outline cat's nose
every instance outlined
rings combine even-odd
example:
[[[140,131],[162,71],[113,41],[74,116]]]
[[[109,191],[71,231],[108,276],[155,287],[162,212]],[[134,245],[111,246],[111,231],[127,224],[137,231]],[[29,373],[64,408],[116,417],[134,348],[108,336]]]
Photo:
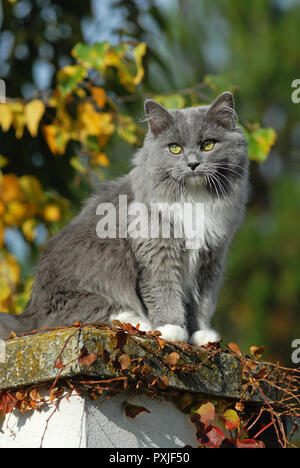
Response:
[[[193,171],[197,170],[195,169],[201,164],[197,162],[192,162],[194,163],[189,163],[188,165]]]

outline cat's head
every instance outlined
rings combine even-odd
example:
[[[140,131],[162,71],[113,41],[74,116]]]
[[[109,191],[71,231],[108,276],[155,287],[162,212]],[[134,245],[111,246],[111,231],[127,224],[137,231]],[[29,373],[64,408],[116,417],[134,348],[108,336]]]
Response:
[[[136,163],[143,169],[149,180],[157,191],[166,194],[171,199],[177,199],[188,187],[193,187],[193,191],[198,191],[213,199],[228,200],[246,180],[248,163],[246,138],[237,123],[237,117],[234,107],[234,100],[230,91],[221,95],[209,106],[204,106],[179,110],[167,110],[159,104],[152,100],[145,100],[145,111],[149,127],[142,154],[137,158]]]

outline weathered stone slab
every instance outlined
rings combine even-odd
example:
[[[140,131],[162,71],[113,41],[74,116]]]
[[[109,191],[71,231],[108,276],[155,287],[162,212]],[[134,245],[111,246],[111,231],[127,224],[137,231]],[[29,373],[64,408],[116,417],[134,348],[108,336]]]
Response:
[[[67,328],[21,337],[6,341],[5,363],[0,363],[0,390],[9,389],[48,382],[58,377],[70,377],[85,376],[100,379],[112,378],[121,376],[122,372],[112,365],[112,357],[120,353],[116,336],[110,329],[106,329],[89,326],[81,328]],[[188,347],[184,345],[166,343],[162,350],[155,338],[128,335],[126,342],[122,347],[122,351],[136,361],[139,357],[150,369],[153,377],[160,377],[167,376],[169,387],[178,390],[202,393],[225,399],[240,399],[243,391],[242,380],[242,365],[238,358],[227,352],[221,351],[210,357],[208,352],[203,348]],[[78,359],[83,351],[87,354],[91,353],[98,356],[90,366],[82,366]],[[170,369],[168,358],[170,353],[176,353],[180,356],[176,364],[180,369]],[[261,402],[262,398],[258,391],[244,396],[248,401]],[[135,378],[130,365],[125,372],[129,380]],[[65,369],[55,368],[55,362],[58,356]]]

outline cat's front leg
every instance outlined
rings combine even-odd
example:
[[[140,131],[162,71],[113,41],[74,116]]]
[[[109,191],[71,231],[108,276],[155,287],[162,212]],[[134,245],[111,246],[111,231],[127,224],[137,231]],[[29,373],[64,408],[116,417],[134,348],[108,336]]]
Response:
[[[186,309],[183,302],[184,294],[182,287],[180,257],[178,249],[176,249],[165,240],[150,240],[138,249],[140,263],[139,282],[138,286],[140,295],[148,313],[148,318],[152,326],[152,330],[157,330],[161,332],[161,337],[167,341],[182,342],[188,340]]]
[[[192,293],[192,302],[193,306],[189,322],[189,326],[190,336],[189,340],[191,344],[198,346],[202,346],[208,343],[220,340],[220,336],[218,332],[211,328],[211,321],[217,306],[219,292],[222,284],[225,262],[228,246],[223,244],[221,248],[216,248],[212,251],[204,253],[202,252],[199,258],[198,269]]]
[[[152,278],[145,273],[142,277],[140,287],[143,299],[148,311],[148,317],[152,326],[152,330],[157,330],[161,332],[161,338],[174,342],[183,342],[188,340],[188,334],[186,320],[186,312],[182,302],[182,292],[178,283],[169,279],[165,281],[161,278]]]
[[[220,336],[218,332],[211,328],[210,322],[216,308],[217,302],[214,294],[212,292],[207,294],[203,298],[198,297],[196,302],[197,306],[196,305],[197,310],[194,318],[195,320],[195,326],[189,339],[190,343],[196,346],[202,346],[207,344],[211,342],[215,342],[220,340]]]

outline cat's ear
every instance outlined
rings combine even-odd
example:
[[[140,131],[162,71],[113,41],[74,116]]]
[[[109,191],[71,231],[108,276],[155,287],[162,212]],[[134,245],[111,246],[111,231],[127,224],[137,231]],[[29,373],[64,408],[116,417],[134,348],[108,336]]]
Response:
[[[154,135],[158,135],[162,131],[166,129],[173,122],[173,118],[169,112],[162,106],[156,102],[149,99],[145,101],[145,113],[151,130]]]
[[[238,119],[235,110],[234,98],[231,92],[224,92],[213,102],[209,109],[207,114],[207,118],[212,121],[216,122],[220,125],[228,129],[233,129],[236,125]]]

